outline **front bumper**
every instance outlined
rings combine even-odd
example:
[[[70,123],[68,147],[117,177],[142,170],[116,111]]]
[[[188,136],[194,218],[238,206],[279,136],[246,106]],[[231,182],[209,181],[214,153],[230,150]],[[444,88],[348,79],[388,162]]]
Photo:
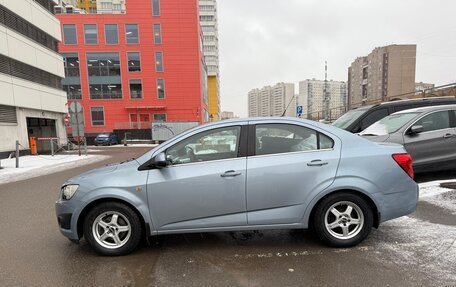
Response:
[[[60,231],[63,235],[73,241],[78,241],[80,238],[78,234],[77,227],[77,221],[74,216],[75,210],[70,203],[70,201],[66,201],[59,199],[55,204],[56,215]]]

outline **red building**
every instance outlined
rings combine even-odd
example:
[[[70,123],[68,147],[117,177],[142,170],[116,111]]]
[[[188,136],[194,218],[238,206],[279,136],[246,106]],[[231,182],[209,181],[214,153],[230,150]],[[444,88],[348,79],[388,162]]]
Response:
[[[63,81],[63,87],[67,91],[69,100],[79,100],[84,108],[85,130],[87,136],[92,136],[101,132],[110,132],[114,130],[138,128],[149,129],[151,121],[196,121],[202,123],[208,121],[207,102],[207,75],[202,53],[201,34],[198,15],[198,0],[128,0],[125,14],[62,14],[56,15],[61,23],[63,39],[59,46],[60,53],[64,56],[66,77]]]

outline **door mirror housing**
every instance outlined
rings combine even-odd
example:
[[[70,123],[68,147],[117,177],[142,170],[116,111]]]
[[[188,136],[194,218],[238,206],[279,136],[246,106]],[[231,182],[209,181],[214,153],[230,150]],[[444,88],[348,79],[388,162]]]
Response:
[[[410,134],[417,134],[423,132],[424,129],[422,125],[415,125],[411,127],[409,131]]]
[[[159,169],[162,168],[166,167],[168,164],[167,159],[166,161],[166,156],[164,152],[161,152],[154,157],[153,162],[154,166]]]

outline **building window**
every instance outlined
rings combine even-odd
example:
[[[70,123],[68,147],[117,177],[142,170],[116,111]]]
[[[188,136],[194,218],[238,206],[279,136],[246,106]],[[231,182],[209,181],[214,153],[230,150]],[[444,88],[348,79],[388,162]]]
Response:
[[[80,76],[80,72],[78,55],[76,54],[62,54],[64,62],[65,77],[78,77]]]
[[[140,53],[138,52],[127,52],[128,64],[128,71],[131,72],[137,72],[141,71]]]
[[[125,27],[126,39],[126,43],[129,44],[137,44],[139,43],[139,39],[138,24],[126,24]]]
[[[161,25],[159,24],[154,24],[154,43],[157,44],[162,44],[161,31]]]
[[[104,126],[104,108],[102,107],[91,107],[91,116],[92,126]]]
[[[63,84],[63,89],[66,93],[67,91],[67,98],[70,100],[78,100],[82,99],[81,89],[81,85],[67,85]]]
[[[120,76],[121,72],[120,73],[120,68],[119,53],[87,53],[87,62],[89,77],[95,76]]]
[[[76,25],[74,24],[64,24],[63,27],[64,44],[69,45],[73,45],[77,44],[77,40]]]
[[[121,99],[122,97],[122,86],[119,82],[119,84],[112,84],[109,83],[105,84],[89,84],[90,95],[90,99]]]
[[[152,12],[153,16],[160,16],[160,0],[152,0]]]
[[[164,113],[162,114],[156,114],[152,115],[154,116],[154,121],[157,122],[166,122],[166,114]]]
[[[84,34],[85,44],[96,44],[98,43],[97,26],[96,24],[84,24]]]
[[[113,10],[116,11],[121,11],[122,9],[122,8],[121,4],[114,3],[113,6]]]
[[[130,80],[129,85],[130,83],[130,98],[133,99],[141,99],[143,98],[142,93],[142,85],[141,80],[139,80],[133,79],[135,80]]]
[[[155,55],[156,67],[156,71],[159,72],[163,72],[164,68],[163,67],[163,57],[162,52],[156,52]]]
[[[119,41],[118,36],[118,28],[117,24],[105,24],[105,38],[106,44],[118,44]]]
[[[157,79],[157,98],[160,99],[164,99],[165,97],[165,84],[164,79]]]

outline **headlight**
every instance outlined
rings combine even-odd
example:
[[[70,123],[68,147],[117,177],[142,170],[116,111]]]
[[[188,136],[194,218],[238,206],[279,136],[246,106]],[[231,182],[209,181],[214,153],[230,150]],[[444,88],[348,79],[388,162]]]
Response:
[[[62,197],[64,200],[68,200],[72,198],[79,186],[80,185],[71,184],[62,187]]]

